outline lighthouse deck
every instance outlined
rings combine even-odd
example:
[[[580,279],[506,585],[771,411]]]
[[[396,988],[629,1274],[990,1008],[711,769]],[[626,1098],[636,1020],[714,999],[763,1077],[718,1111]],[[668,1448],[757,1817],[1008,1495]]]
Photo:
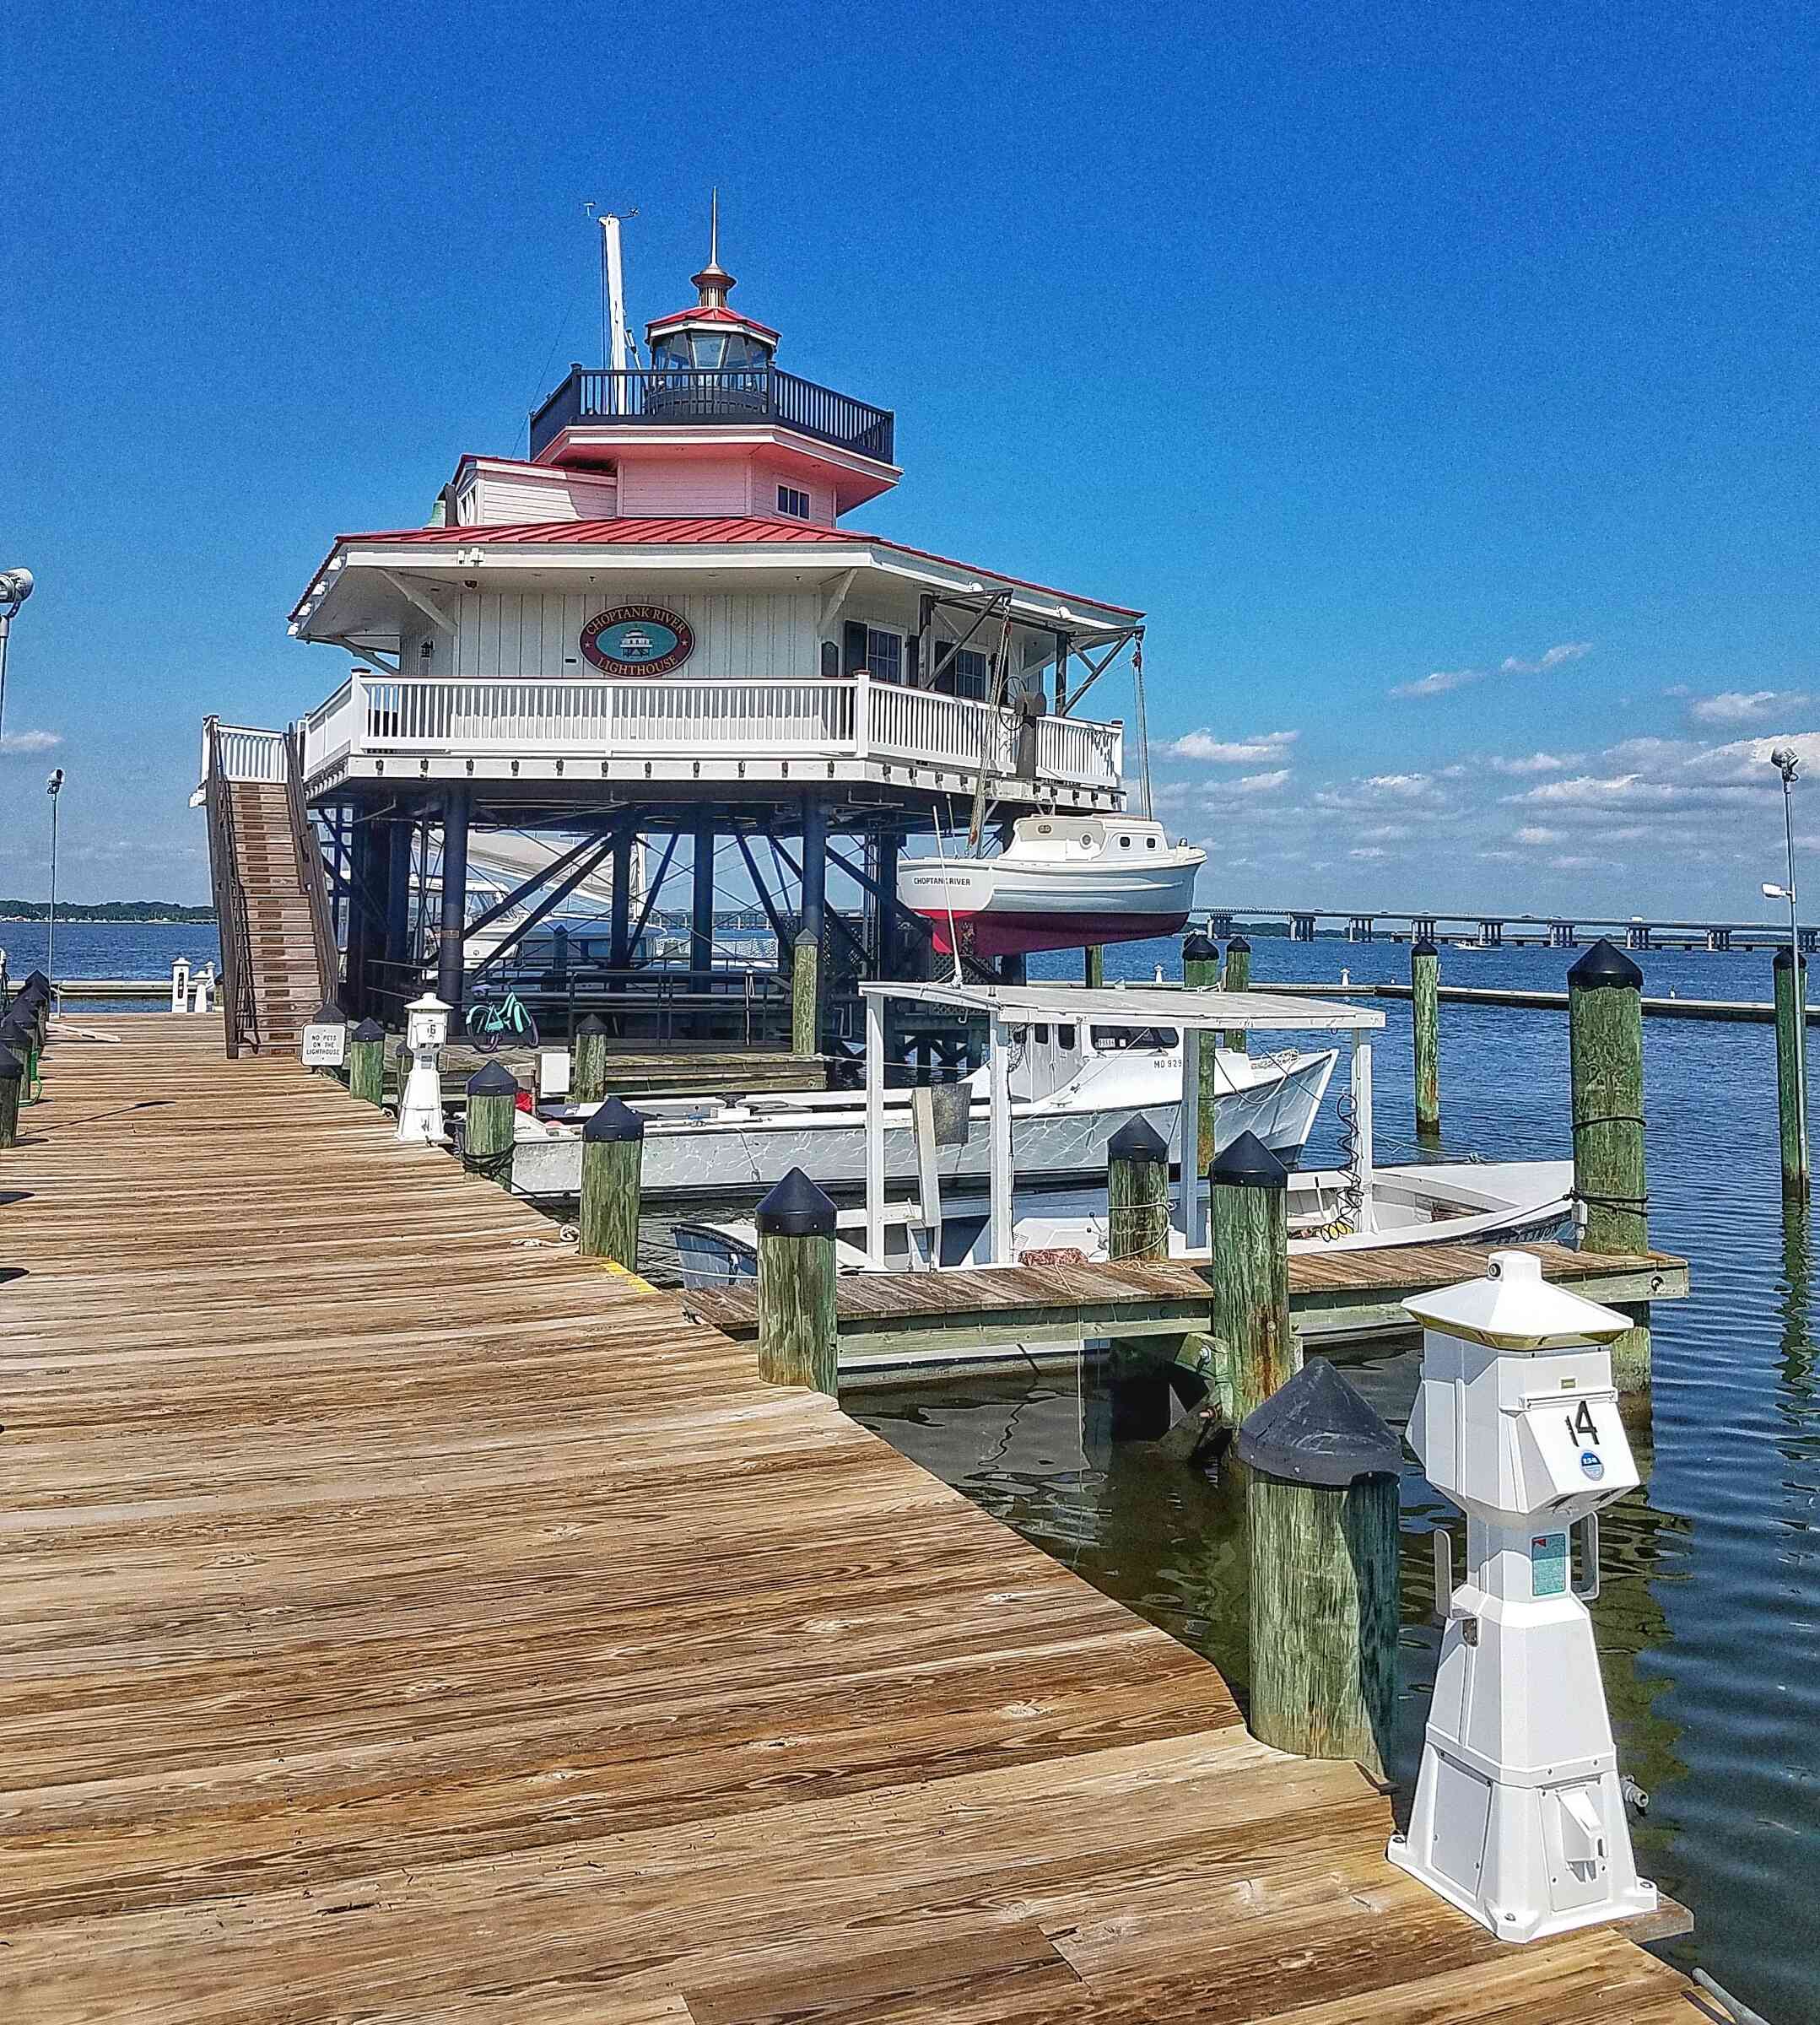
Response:
[[[51,1047],[45,1099],[0,1166],[8,1638],[0,1657],[0,2016],[57,2021],[490,2020],[721,2025],[779,2022],[1296,2020],[1298,2025],[1698,2021],[1686,1983],[1617,1930],[1506,1948],[1384,1861],[1391,1806],[1353,1765],[1293,1761],[1252,1741],[1216,1671],[1047,1559],[812,1393],[761,1385],[750,1353],[629,1276],[578,1259],[531,1210],[436,1151],[397,1147],[379,1116],[289,1061],[224,1057],[212,1021],[148,1016],[86,1018]]]

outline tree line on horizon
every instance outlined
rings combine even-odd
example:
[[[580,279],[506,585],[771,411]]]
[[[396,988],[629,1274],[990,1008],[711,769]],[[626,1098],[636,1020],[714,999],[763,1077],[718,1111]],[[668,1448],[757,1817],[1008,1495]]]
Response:
[[[89,904],[59,902],[56,915],[59,921],[111,923],[168,921],[186,924],[213,924],[216,919],[214,908],[165,902],[133,900]],[[0,899],[0,920],[28,922],[48,921],[51,911],[48,903],[19,899]]]

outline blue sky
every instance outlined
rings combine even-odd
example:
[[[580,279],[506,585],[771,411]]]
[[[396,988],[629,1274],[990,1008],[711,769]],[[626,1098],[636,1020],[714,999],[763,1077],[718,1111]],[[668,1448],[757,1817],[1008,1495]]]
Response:
[[[525,411],[598,337],[589,198],[624,209],[634,318],[685,301],[713,181],[741,305],[784,330],[786,364],[897,410],[904,485],[857,525],[1148,610],[1152,726],[1165,813],[1213,850],[1202,899],[1751,913],[1774,862],[1779,800],[1751,741],[1785,730],[1820,739],[1816,611],[1816,22],[1785,4],[1413,7],[721,7],[643,13],[581,7],[77,7],[14,19],[0,92],[0,548],[42,583],[16,627],[0,774],[0,892],[42,893],[43,774],[67,767],[65,889],[75,897],[203,894],[201,820],[183,807],[203,711],[279,722],[338,683],[346,657],[287,640],[284,616],[335,532],[419,521],[461,451],[521,449]]]

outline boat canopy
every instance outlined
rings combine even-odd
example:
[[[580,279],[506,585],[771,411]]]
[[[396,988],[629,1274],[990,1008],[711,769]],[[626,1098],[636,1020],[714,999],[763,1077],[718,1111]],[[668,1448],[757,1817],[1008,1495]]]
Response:
[[[1032,985],[986,985],[959,980],[867,982],[860,986],[866,1005],[866,1201],[867,1256],[875,1269],[884,1266],[886,1222],[884,1129],[886,1009],[890,999],[948,1006],[987,1016],[989,1241],[992,1264],[1014,1264],[1009,1042],[1011,1029],[1039,1021],[1085,1023],[1098,1026],[1176,1029],[1182,1036],[1182,1115],[1185,1122],[1198,1115],[1200,1050],[1203,1035],[1224,1030],[1337,1032],[1347,1035],[1356,1162],[1368,1207],[1372,1169],[1371,1034],[1386,1023],[1383,1012],[1337,1002],[1251,991],[1231,992],[1162,986],[1093,988],[1061,982]],[[1204,1206],[1191,1171],[1178,1191],[1178,1218],[1191,1250],[1205,1242]]]

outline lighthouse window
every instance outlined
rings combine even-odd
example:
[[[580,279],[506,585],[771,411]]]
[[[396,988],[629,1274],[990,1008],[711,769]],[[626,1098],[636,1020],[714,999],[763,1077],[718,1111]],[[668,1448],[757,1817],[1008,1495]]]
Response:
[[[811,515],[811,499],[807,491],[780,484],[777,489],[777,506],[780,514],[807,521]]]
[[[867,667],[874,678],[894,683],[901,683],[903,645],[901,635],[868,626],[867,632]]]

